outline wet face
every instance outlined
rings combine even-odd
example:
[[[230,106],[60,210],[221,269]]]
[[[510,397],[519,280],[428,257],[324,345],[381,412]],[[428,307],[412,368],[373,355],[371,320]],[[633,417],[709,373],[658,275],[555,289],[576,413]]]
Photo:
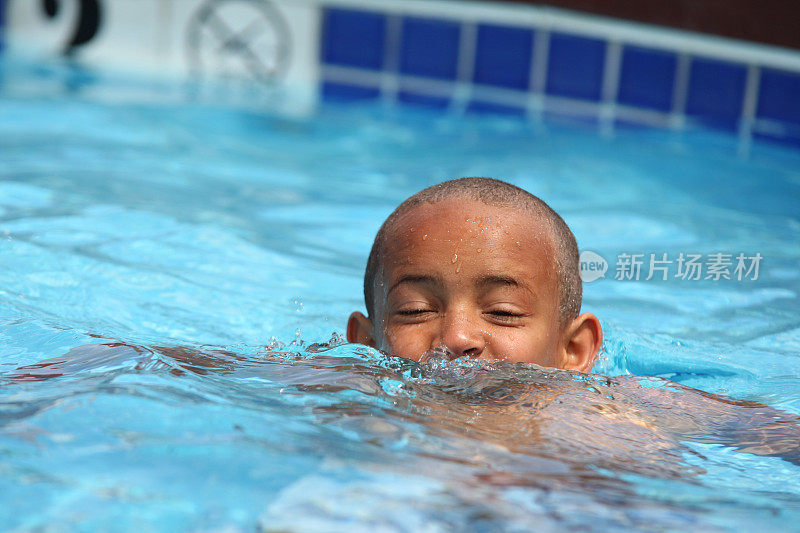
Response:
[[[552,240],[548,228],[528,212],[511,208],[488,205],[476,200],[457,198],[417,207],[401,217],[387,235],[383,266],[376,282],[375,316],[372,323],[373,336],[379,349],[417,361],[427,350],[445,348],[458,356],[519,362],[531,362],[550,367],[562,367],[562,329],[559,325],[559,294]]]

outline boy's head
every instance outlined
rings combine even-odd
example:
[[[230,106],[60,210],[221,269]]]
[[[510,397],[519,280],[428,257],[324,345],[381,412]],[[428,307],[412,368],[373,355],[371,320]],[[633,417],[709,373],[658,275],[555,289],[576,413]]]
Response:
[[[406,200],[390,215],[379,230],[369,256],[364,281],[365,301],[369,317],[357,312],[352,314],[347,327],[348,341],[370,345],[416,361],[430,349],[443,348],[457,356],[531,362],[546,366],[589,371],[603,339],[598,319],[590,313],[579,314],[582,294],[577,247],[574,236],[560,216],[540,199],[513,185],[489,178],[461,178],[429,187]]]

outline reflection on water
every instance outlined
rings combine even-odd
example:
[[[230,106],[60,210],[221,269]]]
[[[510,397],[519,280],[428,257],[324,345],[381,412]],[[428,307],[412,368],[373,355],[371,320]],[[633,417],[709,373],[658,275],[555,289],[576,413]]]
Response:
[[[662,491],[658,498],[642,492],[642,481],[631,485],[630,476],[644,477],[655,483],[673,483],[671,491],[703,486],[706,458],[690,443],[708,443],[800,464],[798,417],[752,402],[735,401],[655,378],[607,377],[542,368],[532,364],[453,359],[435,352],[423,364],[389,356],[361,346],[345,345],[336,337],[328,344],[233,350],[175,347],[148,347],[106,342],[77,347],[65,355],[18,369],[2,379],[1,453],[59,453],[63,457],[96,453],[97,443],[82,442],[80,424],[59,437],[42,438],[36,422],[47,411],[88,400],[102,404],[121,397],[127,402],[126,427],[141,425],[141,430],[120,432],[113,419],[96,418],[91,422],[124,449],[128,461],[147,457],[153,446],[168,446],[174,457],[172,468],[187,469],[186,455],[193,446],[224,446],[246,456],[253,445],[285,459],[316,457],[316,465],[274,474],[282,488],[263,498],[263,529],[296,524],[333,529],[355,516],[363,523],[389,524],[403,515],[394,506],[412,506],[419,511],[408,519],[433,524],[447,509],[463,525],[481,523],[488,527],[513,524],[612,526],[658,524],[656,528],[691,526],[695,510]],[[147,423],[148,413],[167,412],[177,406],[186,414],[203,418],[203,431],[181,432],[182,421],[166,435]],[[589,505],[606,509],[600,524],[568,516],[572,507]],[[338,507],[355,501],[370,505],[346,512]],[[250,423],[226,424],[241,417],[244,410]],[[525,511],[513,500],[524,496],[528,503]],[[218,416],[219,428],[209,421],[209,409]],[[264,468],[256,455],[249,467]],[[130,417],[146,419],[132,425]]]

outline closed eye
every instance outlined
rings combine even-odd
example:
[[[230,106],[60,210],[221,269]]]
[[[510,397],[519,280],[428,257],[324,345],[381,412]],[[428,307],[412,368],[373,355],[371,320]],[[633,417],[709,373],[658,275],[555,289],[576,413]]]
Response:
[[[522,316],[521,314],[505,310],[498,310],[494,311],[491,311],[490,314],[497,316],[506,316],[511,317],[518,316]]]
[[[409,309],[401,309],[394,312],[395,319],[398,323],[415,324],[424,322],[429,320],[436,315],[434,315],[435,311],[429,308],[413,308]]]
[[[427,309],[409,309],[405,310],[400,310],[396,312],[398,315],[407,316],[413,316],[429,312],[433,312],[431,310]]]
[[[498,309],[485,312],[487,319],[501,325],[516,325],[521,323],[520,321],[527,315],[526,314],[504,309]]]

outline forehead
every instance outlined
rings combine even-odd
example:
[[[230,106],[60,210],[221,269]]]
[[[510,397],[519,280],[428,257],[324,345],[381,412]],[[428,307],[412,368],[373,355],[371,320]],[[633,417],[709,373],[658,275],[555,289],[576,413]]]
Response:
[[[538,283],[555,280],[555,264],[554,247],[551,226],[530,210],[517,207],[493,205],[469,198],[451,198],[434,203],[425,203],[413,208],[396,219],[386,233],[384,241],[384,267],[386,275],[405,267],[456,269],[456,274],[493,270],[506,270],[515,275],[535,278]]]

